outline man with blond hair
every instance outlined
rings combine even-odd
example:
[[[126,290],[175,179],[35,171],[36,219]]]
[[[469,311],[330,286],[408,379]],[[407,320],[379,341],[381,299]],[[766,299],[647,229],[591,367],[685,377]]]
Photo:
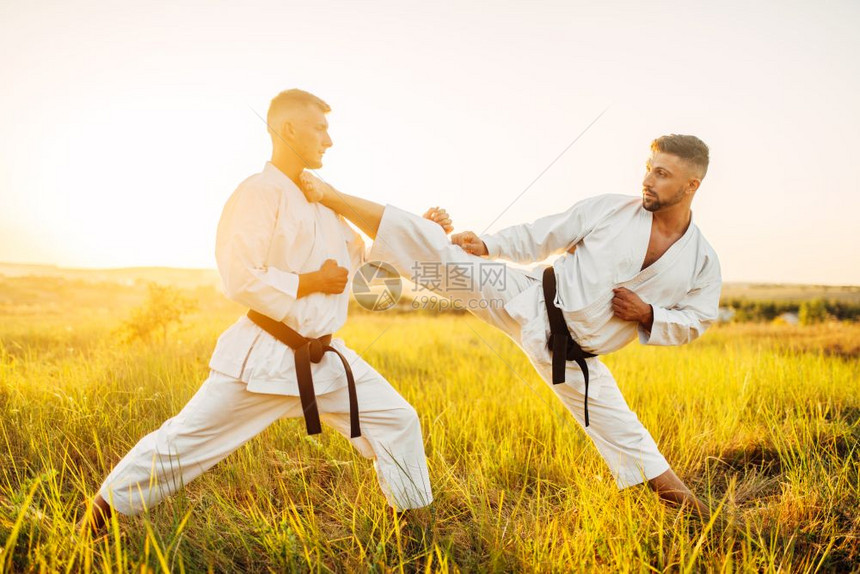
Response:
[[[627,405],[613,377],[598,356],[618,350],[636,338],[648,345],[681,345],[699,337],[717,317],[721,280],[718,257],[692,220],[691,203],[708,169],[709,148],[695,136],[671,135],[654,139],[640,196],[606,195],[583,199],[564,212],[483,236],[468,231],[448,238],[440,227],[396,208],[349,196],[306,174],[302,182],[307,196],[350,219],[376,241],[368,258],[390,263],[403,275],[421,281],[415,270],[432,263],[459,276],[471,275],[472,281],[434,281],[426,286],[505,332],[518,344],[592,440],[609,467],[620,489],[646,482],[667,502],[691,507],[705,517],[708,511],[671,469],[650,434]],[[507,265],[503,281],[481,281],[480,272],[487,258],[500,258],[519,263],[535,263],[557,254],[563,255],[541,273],[534,276]],[[433,218],[445,228],[451,223],[443,210]]]
[[[102,485],[88,515],[89,525],[98,531],[114,510],[130,516],[150,508],[216,464],[278,419],[304,417],[309,434],[320,432],[320,419],[348,438],[363,456],[373,459],[380,486],[390,506],[398,511],[422,507],[432,501],[420,423],[414,408],[377,372],[341,340],[330,336],[346,323],[350,279],[364,257],[364,241],[343,219],[325,206],[308,202],[297,184],[302,170],[321,168],[324,153],[332,145],[326,115],[331,107],[313,94],[294,89],[279,93],[270,103],[267,119],[273,154],[262,170],[241,183],[226,204],[217,231],[216,258],[227,296],[251,310],[220,336],[210,362],[210,376],[180,412],[144,438],[117,464]]]

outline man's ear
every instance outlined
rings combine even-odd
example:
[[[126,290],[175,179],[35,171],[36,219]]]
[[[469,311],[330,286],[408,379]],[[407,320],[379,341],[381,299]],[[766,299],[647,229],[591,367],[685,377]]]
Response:
[[[281,132],[285,137],[289,137],[291,138],[295,136],[295,128],[293,124],[290,120],[284,120],[281,127]]]
[[[701,179],[695,177],[688,180],[688,190],[692,192],[696,192],[699,187],[701,183]]]

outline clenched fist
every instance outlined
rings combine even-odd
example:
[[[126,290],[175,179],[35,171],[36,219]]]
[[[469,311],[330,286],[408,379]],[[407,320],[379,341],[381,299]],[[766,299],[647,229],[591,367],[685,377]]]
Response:
[[[316,273],[318,273],[318,287],[317,291],[328,294],[339,294],[343,292],[349,279],[347,269],[339,266],[334,259],[327,259]]]
[[[613,311],[615,316],[623,320],[630,321],[637,321],[650,330],[653,321],[653,311],[650,305],[644,302],[637,294],[630,290],[622,287],[613,289],[614,296],[612,302]]]
[[[438,224],[442,227],[446,234],[450,233],[453,229],[452,222],[446,210],[438,207],[430,207],[424,214],[423,217]]]
[[[305,297],[313,293],[338,294],[343,292],[348,282],[349,277],[347,269],[339,266],[334,259],[327,259],[322,265],[319,270],[300,274],[297,295],[298,298]]]
[[[488,256],[488,250],[486,245],[474,232],[466,231],[451,236],[451,242],[454,244],[459,246],[468,253],[479,256]]]

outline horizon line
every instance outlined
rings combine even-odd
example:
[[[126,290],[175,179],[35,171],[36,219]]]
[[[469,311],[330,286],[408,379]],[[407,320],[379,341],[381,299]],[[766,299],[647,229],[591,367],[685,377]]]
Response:
[[[29,263],[0,261],[0,276],[5,276],[2,272],[2,267],[44,268],[72,272],[115,272],[141,270],[193,271],[194,272],[208,272],[219,273],[216,267],[180,267],[165,265],[139,265],[108,267],[66,266],[54,263]],[[812,283],[759,280],[733,280],[722,281],[724,285],[786,286],[807,287],[834,287],[856,289],[860,289],[860,284],[835,283],[819,282]]]

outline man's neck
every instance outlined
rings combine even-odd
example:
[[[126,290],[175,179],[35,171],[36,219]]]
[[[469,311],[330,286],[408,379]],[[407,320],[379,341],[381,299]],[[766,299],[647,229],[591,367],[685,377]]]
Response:
[[[299,185],[299,177],[305,167],[304,163],[290,150],[286,153],[274,149],[270,162],[297,185]]]
[[[685,203],[679,203],[666,209],[653,212],[653,224],[662,235],[675,235],[680,236],[684,234],[688,228],[691,222],[692,212],[689,205]]]

